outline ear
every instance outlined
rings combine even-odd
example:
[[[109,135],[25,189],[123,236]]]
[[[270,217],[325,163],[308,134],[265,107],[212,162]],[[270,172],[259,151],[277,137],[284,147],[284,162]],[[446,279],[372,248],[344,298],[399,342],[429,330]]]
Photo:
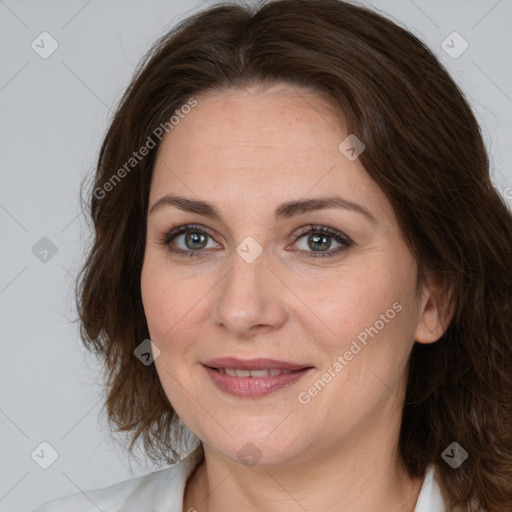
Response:
[[[414,335],[414,341],[424,344],[436,342],[444,334],[452,319],[455,308],[455,301],[450,299],[451,294],[449,289],[440,282],[433,278],[429,278],[423,288],[421,298],[419,304],[419,320]]]

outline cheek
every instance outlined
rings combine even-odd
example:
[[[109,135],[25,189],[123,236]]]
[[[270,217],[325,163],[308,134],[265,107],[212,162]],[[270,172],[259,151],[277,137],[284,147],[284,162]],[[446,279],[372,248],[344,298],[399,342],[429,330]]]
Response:
[[[366,268],[353,268],[330,279],[316,281],[320,286],[308,286],[309,294],[308,304],[311,304],[319,326],[318,317],[323,325],[322,332],[328,333],[321,342],[333,361],[339,356],[347,355],[346,359],[360,361],[354,367],[371,364],[388,366],[392,360],[401,365],[409,350],[414,330],[414,306],[411,302],[415,276],[413,267],[409,268],[405,261],[399,272],[396,265],[386,262],[373,266],[371,272]],[[306,289],[298,290],[298,295],[304,296]]]
[[[179,270],[170,266],[169,261],[159,254],[148,254],[143,266],[141,276],[141,295],[151,340],[155,342],[162,352],[173,352],[180,351],[187,342],[194,324],[196,327],[206,320],[205,316],[207,313],[204,306],[208,292],[214,285],[214,280],[202,277],[191,269]]]
[[[185,313],[182,311],[187,301],[183,295],[187,289],[181,290],[179,285],[176,281],[160,262],[156,261],[156,258],[149,254],[145,259],[141,275],[141,293],[144,310],[151,338],[155,342],[160,346],[161,342],[165,336],[177,323],[179,319]]]
[[[379,319],[379,315],[389,309],[397,299],[398,292],[388,278],[372,279],[367,272],[359,273],[352,271],[339,274],[330,278],[316,280],[316,286],[306,284],[303,289],[297,290],[297,295],[308,298],[306,303],[318,319],[322,321],[326,329],[337,339],[346,339],[348,335],[356,334]]]

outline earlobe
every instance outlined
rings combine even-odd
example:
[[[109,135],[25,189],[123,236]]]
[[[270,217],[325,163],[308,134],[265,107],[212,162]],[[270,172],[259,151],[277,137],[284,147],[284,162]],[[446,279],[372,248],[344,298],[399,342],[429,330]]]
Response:
[[[442,337],[449,325],[453,316],[455,309],[455,304],[451,297],[450,291],[441,286],[431,285],[427,285],[420,306],[421,307],[419,321],[414,334],[414,340],[419,343],[424,344],[434,343]]]

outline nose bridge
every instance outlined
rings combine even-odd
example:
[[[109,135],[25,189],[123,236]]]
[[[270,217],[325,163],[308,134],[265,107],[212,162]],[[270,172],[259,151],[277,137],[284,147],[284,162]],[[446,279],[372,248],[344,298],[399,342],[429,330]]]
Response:
[[[267,267],[267,255],[263,248],[258,248],[253,241],[245,239],[232,254],[229,264],[230,268],[220,284],[214,310],[214,320],[217,325],[222,325],[233,333],[242,336],[249,333],[252,327],[256,326],[260,329],[265,325],[270,331],[276,328],[284,321],[285,313],[285,307],[281,302],[279,293],[274,285],[275,277]]]

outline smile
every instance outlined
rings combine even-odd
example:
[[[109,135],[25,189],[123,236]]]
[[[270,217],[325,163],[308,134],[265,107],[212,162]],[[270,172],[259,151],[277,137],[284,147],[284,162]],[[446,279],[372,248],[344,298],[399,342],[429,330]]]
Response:
[[[268,369],[254,370],[241,369],[225,368],[215,368],[221,373],[226,374],[232,377],[265,377],[274,376],[282,374],[290,374],[294,371],[275,368]]]
[[[251,368],[248,361],[242,363],[238,362],[229,364],[225,362],[223,366],[210,366],[202,363],[202,366],[210,378],[212,383],[222,392],[233,396],[244,398],[255,398],[264,396],[294,385],[313,369],[311,366],[307,367],[285,363],[276,364],[276,362],[256,363],[253,359]],[[288,368],[277,368],[274,366],[288,366]]]

